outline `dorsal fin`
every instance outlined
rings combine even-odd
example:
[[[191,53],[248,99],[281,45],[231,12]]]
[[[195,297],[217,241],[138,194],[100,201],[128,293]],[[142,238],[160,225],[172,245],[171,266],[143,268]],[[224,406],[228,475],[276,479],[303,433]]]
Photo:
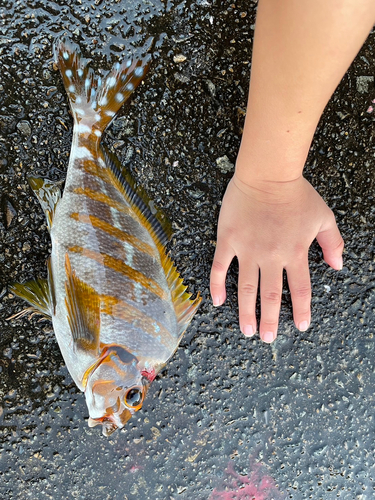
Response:
[[[46,216],[49,231],[51,231],[53,219],[57,204],[61,198],[61,194],[60,183],[51,181],[47,179],[37,178],[33,177],[29,177],[28,181],[35,194],[37,197]]]
[[[172,229],[169,221],[162,211],[156,209],[155,213],[151,212],[150,204],[151,200],[148,196],[144,189],[137,185],[130,172],[122,166],[114,154],[110,153],[107,147],[102,145],[103,152],[106,164],[109,168],[113,176],[115,183],[142,222],[149,231],[157,246],[160,245],[164,248],[170,239],[172,234]]]

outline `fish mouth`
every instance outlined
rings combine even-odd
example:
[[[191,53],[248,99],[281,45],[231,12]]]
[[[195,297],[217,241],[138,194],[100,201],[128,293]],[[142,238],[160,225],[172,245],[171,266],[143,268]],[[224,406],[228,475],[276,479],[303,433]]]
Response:
[[[94,427],[101,424],[102,426],[102,434],[106,437],[110,436],[117,428],[116,424],[108,420],[99,419],[95,419],[89,418],[88,422],[88,426],[90,427]]]
[[[132,413],[128,410],[124,409],[120,415],[114,414],[95,419],[90,417],[88,420],[88,427],[94,427],[98,425],[102,425],[102,434],[106,437],[110,436],[118,428],[122,428],[131,417]]]

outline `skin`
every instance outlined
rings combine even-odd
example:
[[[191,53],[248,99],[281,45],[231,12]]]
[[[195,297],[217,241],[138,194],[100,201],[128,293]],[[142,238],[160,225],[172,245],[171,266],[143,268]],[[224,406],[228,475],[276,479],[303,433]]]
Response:
[[[235,171],[224,196],[218,224],[217,245],[211,272],[210,290],[214,305],[220,306],[226,299],[225,279],[230,262],[236,256],[239,262],[238,298],[240,329],[247,336],[253,336],[257,329],[255,306],[258,287],[260,288],[261,312],[259,331],[262,340],[269,343],[276,339],[281,299],[283,268],[286,272],[292,299],[294,322],[299,330],[305,331],[311,323],[311,288],[308,261],[308,250],[315,237],[323,251],[324,260],[334,269],[341,270],[344,243],[336,224],[334,214],[302,174],[309,148],[320,117],[330,97],[371,30],[375,21],[375,0],[259,0],[255,32],[249,95],[245,125]]]

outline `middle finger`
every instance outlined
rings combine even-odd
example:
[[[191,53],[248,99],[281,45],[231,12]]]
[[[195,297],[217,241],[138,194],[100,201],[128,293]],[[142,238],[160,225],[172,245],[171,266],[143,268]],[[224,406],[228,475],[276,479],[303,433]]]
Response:
[[[282,291],[283,267],[277,264],[270,265],[270,264],[260,270],[260,289],[261,311],[261,318],[259,330],[261,339],[269,344],[271,342],[276,338],[278,325]]]

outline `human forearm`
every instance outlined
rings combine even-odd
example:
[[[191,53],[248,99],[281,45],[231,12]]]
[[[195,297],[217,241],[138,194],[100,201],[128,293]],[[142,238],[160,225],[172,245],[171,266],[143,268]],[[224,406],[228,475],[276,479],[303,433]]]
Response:
[[[336,224],[334,215],[319,195],[301,174],[315,129],[326,103],[369,32],[375,19],[375,0],[259,0],[252,64],[249,98],[246,121],[234,177],[229,184],[223,200],[219,218],[217,244],[211,272],[210,287],[214,305],[221,305],[226,299],[225,278],[231,261],[236,256],[239,262],[238,296],[240,328],[246,336],[252,336],[258,327],[255,312],[258,289],[260,290],[261,316],[259,324],[260,337],[266,342],[272,342],[276,338],[283,283],[283,270],[286,270],[293,307],[294,322],[299,330],[307,330],[311,317],[310,305],[311,291],[308,262],[308,249],[315,237],[323,251],[325,262],[338,271],[343,266],[342,255],[344,243]]]
[[[236,167],[236,176],[245,183],[252,184],[262,181],[287,181],[300,176],[317,123],[328,100],[367,36],[375,19],[375,0],[260,0],[257,15],[248,106],[243,136]]]

